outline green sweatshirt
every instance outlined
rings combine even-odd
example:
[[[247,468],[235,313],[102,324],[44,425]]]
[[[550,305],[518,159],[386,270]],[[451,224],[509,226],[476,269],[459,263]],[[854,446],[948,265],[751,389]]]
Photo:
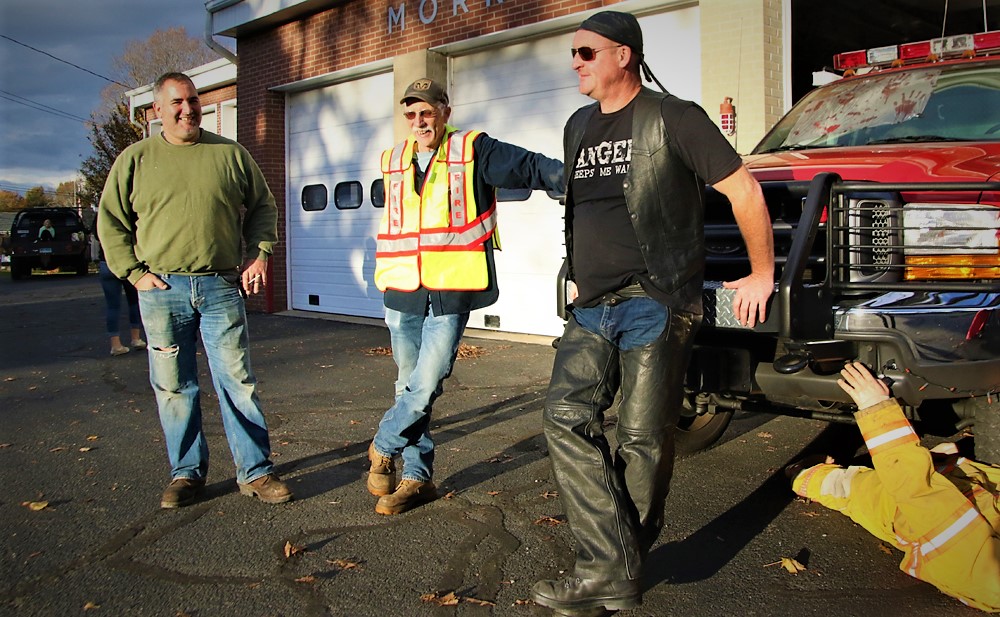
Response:
[[[180,146],[171,144],[161,135],[150,137],[128,147],[117,158],[109,174],[100,202],[98,228],[108,267],[117,276],[134,283],[147,272],[199,275],[235,271],[242,263],[240,240],[242,215],[242,235],[250,254],[265,260],[272,252],[277,238],[277,211],[274,199],[259,168],[245,148],[233,141],[203,130],[198,143]]]

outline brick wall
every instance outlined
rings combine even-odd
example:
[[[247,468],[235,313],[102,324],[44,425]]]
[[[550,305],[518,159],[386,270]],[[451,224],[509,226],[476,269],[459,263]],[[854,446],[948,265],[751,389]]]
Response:
[[[737,113],[737,135],[729,139],[740,153],[747,153],[780,118],[784,111],[782,55],[783,47],[782,0],[702,0],[700,4],[702,49],[703,103],[710,116],[718,122],[719,105],[725,97],[733,97]]]

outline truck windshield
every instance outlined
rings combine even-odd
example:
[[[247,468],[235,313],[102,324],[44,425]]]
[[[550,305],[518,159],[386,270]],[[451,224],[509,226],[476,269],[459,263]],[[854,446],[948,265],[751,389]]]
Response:
[[[836,82],[810,92],[779,122],[754,150],[754,154],[795,149],[943,141],[1000,141],[1000,63],[949,65],[941,65],[868,75]]]

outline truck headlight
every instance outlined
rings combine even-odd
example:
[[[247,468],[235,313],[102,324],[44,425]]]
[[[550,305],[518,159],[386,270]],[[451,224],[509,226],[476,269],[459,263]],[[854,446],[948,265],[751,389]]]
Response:
[[[903,209],[904,252],[905,258],[905,280],[979,279],[1000,279],[1000,208],[982,204],[939,204],[909,203]]]

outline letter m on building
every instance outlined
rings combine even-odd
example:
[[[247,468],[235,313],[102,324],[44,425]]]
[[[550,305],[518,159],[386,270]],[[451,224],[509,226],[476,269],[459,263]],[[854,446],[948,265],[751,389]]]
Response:
[[[401,3],[398,8],[398,11],[391,6],[388,7],[388,33],[392,34],[394,25],[398,26],[400,31],[405,30],[405,3]]]

